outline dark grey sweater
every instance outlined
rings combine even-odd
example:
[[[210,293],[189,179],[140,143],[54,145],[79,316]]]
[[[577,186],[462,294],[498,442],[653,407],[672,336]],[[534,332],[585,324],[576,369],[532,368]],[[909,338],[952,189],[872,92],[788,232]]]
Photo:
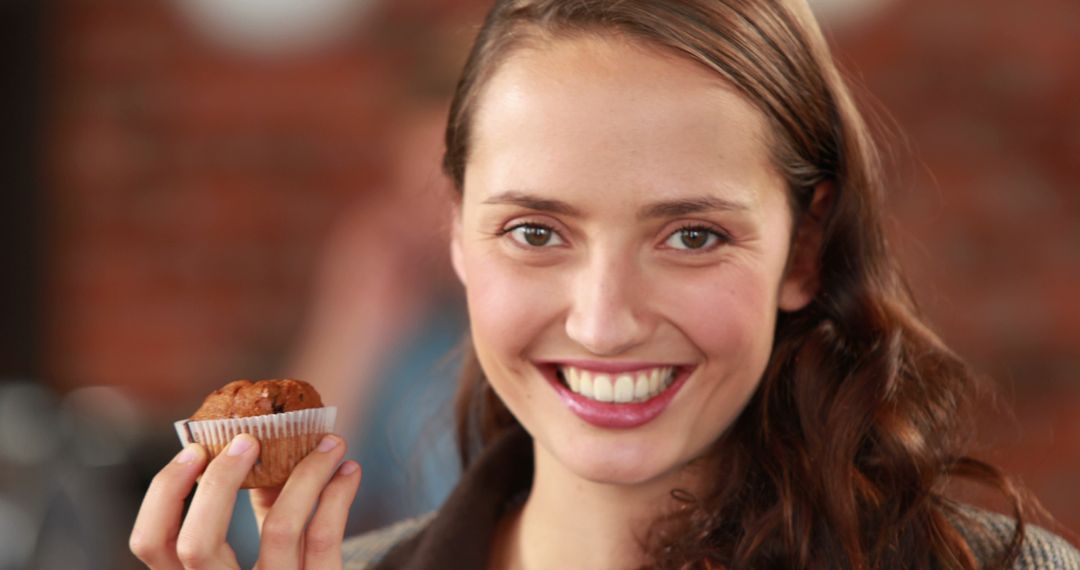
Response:
[[[346,570],[387,570],[486,569],[490,546],[496,523],[506,507],[508,499],[527,489],[532,475],[531,446],[521,440],[523,433],[509,436],[491,445],[464,476],[440,511],[411,519],[347,540],[342,550]],[[998,558],[1012,536],[1014,519],[1002,515],[966,507],[962,509],[966,520],[956,518],[955,523],[979,561],[983,564]],[[1015,566],[1016,570],[1080,570],[1080,552],[1063,539],[1041,528],[1028,525],[1021,554]]]

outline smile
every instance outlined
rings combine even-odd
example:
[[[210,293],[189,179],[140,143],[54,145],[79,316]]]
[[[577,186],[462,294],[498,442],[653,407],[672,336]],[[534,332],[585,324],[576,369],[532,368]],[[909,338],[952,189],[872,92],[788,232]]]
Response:
[[[677,368],[672,366],[647,368],[639,370],[613,373],[592,371],[574,366],[563,365],[557,367],[558,377],[575,394],[600,402],[628,403],[635,402],[644,402],[652,399],[668,388],[675,379]]]
[[[629,429],[645,425],[660,416],[687,382],[696,367],[691,365],[620,364],[582,361],[578,362],[550,362],[540,365],[540,369],[562,402],[570,411],[589,424],[606,429]]]

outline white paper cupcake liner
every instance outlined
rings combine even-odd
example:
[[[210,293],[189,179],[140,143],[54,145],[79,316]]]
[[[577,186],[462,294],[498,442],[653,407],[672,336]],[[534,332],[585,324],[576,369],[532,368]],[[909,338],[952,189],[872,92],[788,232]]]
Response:
[[[294,466],[316,446],[323,436],[334,431],[336,407],[329,406],[268,415],[212,420],[181,420],[174,423],[178,435],[183,445],[198,443],[204,446],[212,458],[222,451],[236,435],[247,432],[260,441],[260,458],[244,483],[244,488],[276,486],[284,483]]]

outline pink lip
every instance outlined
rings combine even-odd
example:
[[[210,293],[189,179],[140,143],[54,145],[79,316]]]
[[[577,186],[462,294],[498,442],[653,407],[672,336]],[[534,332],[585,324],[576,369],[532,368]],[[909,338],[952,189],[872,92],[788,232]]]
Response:
[[[611,403],[599,402],[574,393],[559,380],[555,365],[545,365],[540,368],[565,405],[580,418],[593,426],[610,429],[628,429],[644,425],[659,416],[667,407],[693,371],[693,367],[681,366],[672,384],[657,396],[645,402],[633,403]],[[606,372],[621,372],[653,367],[655,365],[645,365],[613,364],[602,366],[595,362],[572,363],[571,361],[564,361],[560,363],[591,370]]]

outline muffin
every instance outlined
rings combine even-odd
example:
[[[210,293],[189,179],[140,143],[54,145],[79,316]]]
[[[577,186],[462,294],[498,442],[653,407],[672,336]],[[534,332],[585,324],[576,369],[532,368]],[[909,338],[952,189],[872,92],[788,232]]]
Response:
[[[185,445],[192,442],[202,444],[211,458],[222,452],[238,433],[250,433],[260,441],[260,457],[242,484],[242,488],[273,487],[284,484],[295,465],[316,446],[323,436],[333,431],[336,408],[324,406],[317,391],[307,382],[291,379],[274,380],[238,380],[231,382],[209,394],[199,408],[190,418],[176,422],[176,428],[181,440]]]

